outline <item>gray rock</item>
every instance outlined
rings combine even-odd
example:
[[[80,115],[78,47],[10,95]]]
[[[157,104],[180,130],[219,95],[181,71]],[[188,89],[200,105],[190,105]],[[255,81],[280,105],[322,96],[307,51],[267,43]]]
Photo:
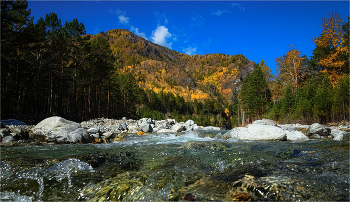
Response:
[[[102,134],[103,138],[108,139],[112,137],[113,135],[113,133],[111,132],[106,132]]]
[[[10,133],[15,133],[16,135],[20,135],[21,133],[21,129],[20,128],[16,128],[12,126],[9,127]]]
[[[94,133],[89,135],[91,136],[91,137],[95,139],[99,139],[100,137],[99,133]]]
[[[172,127],[171,128],[172,131],[179,132],[186,130],[184,126],[183,125],[178,123],[179,124],[176,124]]]
[[[194,121],[192,120],[187,120],[185,123],[185,125],[192,126],[194,123]]]
[[[144,132],[152,132],[152,128],[150,124],[150,122],[149,124],[146,120],[145,122],[142,122],[139,126],[140,130]]]
[[[125,122],[124,121],[121,125],[123,130],[127,130],[127,126]]]
[[[316,134],[312,134],[308,137],[311,139],[322,139],[322,137],[320,135]]]
[[[275,121],[268,119],[262,119],[262,121],[264,121],[266,125],[277,126],[277,123]]]
[[[135,133],[139,132],[139,129],[136,124],[129,124],[128,127],[128,133]]]
[[[297,128],[295,126],[287,125],[280,125],[278,126],[284,130],[291,131],[289,132],[296,131],[297,131]]]
[[[323,126],[318,123],[315,123],[313,124],[309,127],[307,132],[308,136],[312,136],[314,134],[318,134],[320,136],[327,136],[329,135],[327,129]]]
[[[335,129],[331,131],[331,134],[333,138],[333,140],[342,141],[349,141],[349,133],[346,132],[341,130],[335,130]]]
[[[46,141],[50,142],[65,143],[80,143],[87,142],[89,141],[89,137],[86,131],[82,128],[81,128],[80,124],[72,121],[67,120],[57,116],[56,116],[45,119],[36,125],[32,130],[35,136],[42,136],[46,137]]]
[[[285,140],[287,139],[287,135],[285,131],[279,127],[267,125],[251,124],[246,127],[238,127],[234,128],[221,136],[224,138],[232,138],[238,140]]]
[[[305,140],[309,140],[309,138],[305,135],[302,133],[298,131],[285,131],[287,135],[287,140],[292,141],[298,141]]]
[[[17,140],[11,135],[4,137],[2,143],[7,143],[12,142]]]
[[[161,129],[157,128],[153,128],[153,131],[152,132],[156,133]]]
[[[127,121],[128,119],[125,117],[122,118],[123,121]]]
[[[8,129],[7,128],[3,128],[1,129],[0,130],[0,134],[2,138],[3,138],[10,135],[10,133]]]
[[[96,133],[99,133],[99,129],[95,128],[91,128],[86,131],[90,134]]]
[[[208,126],[206,127],[200,128],[200,130],[214,131],[218,131],[221,130],[220,127]]]
[[[167,119],[168,123],[171,124],[175,124],[176,123],[175,119]]]
[[[186,127],[186,132],[191,131],[195,130],[194,129],[194,127],[192,126],[186,126],[185,129]]]

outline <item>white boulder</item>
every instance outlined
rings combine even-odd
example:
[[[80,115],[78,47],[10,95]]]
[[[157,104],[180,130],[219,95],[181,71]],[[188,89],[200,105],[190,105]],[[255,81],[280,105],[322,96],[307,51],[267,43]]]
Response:
[[[342,141],[349,141],[349,133],[345,132],[345,131],[333,129],[331,132],[332,137],[333,135],[333,140]]]
[[[304,134],[298,131],[289,131],[287,130],[286,132],[287,136],[287,140],[292,141],[298,141],[305,140],[309,140],[309,138]]]
[[[287,139],[287,135],[285,131],[279,127],[267,125],[251,124],[245,127],[238,127],[234,128],[226,133],[221,137],[226,138],[232,138],[238,140],[285,140]]]
[[[45,137],[47,142],[68,143],[77,143],[88,142],[89,138],[89,137],[86,131],[82,128],[81,127],[79,123],[73,122],[57,116],[53,116],[55,117],[50,117],[45,119],[36,125],[32,130],[33,133],[37,136],[43,136]]]

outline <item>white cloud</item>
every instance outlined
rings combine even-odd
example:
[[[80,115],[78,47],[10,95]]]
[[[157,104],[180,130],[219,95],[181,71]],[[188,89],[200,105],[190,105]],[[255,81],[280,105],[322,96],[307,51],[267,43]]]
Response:
[[[191,55],[195,54],[197,47],[193,47],[189,46],[188,48],[183,49],[183,50],[186,54]]]
[[[131,26],[131,27],[130,31],[134,32],[137,36],[140,36],[146,39],[148,38],[146,36],[145,33],[141,32],[139,32],[139,28],[138,28]]]
[[[171,33],[169,33],[168,28],[167,28],[164,26],[158,26],[152,33],[152,34],[151,38],[154,43],[170,48],[171,48],[172,43],[168,43],[167,40],[171,37]]]
[[[211,15],[215,15],[219,16],[227,12],[230,12],[226,10],[220,10],[220,9],[216,11],[211,13]]]
[[[124,24],[128,24],[129,22],[129,17],[127,17],[123,15],[119,15],[118,18],[120,23]]]
[[[242,4],[236,3],[233,2],[231,5],[232,7],[236,7],[236,6],[240,9],[244,11],[245,9],[246,8],[240,5]]]

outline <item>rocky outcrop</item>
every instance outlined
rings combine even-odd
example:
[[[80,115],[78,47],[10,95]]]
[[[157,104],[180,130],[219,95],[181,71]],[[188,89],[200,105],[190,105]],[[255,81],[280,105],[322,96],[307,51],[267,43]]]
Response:
[[[124,139],[119,137],[120,134],[128,135],[147,135],[147,133],[177,133],[201,130],[208,131],[218,131],[222,128],[211,126],[203,127],[198,125],[192,120],[178,123],[175,119],[158,120],[154,120],[150,118],[143,118],[139,120],[135,120],[124,118],[120,120],[101,118],[81,122],[80,124],[56,116],[45,119],[35,126],[20,125],[16,126],[12,125],[0,129],[0,133],[2,141],[43,142],[68,143],[87,143],[91,142],[96,143],[118,142]],[[344,125],[327,127],[317,123],[311,125],[291,124],[277,124],[273,120],[265,119],[255,121],[246,127],[237,127],[220,136],[215,139],[232,139],[248,141],[251,140],[276,140],[303,141],[311,139],[331,139],[341,141],[349,141],[349,125]]]
[[[41,140],[45,140],[46,142],[67,143],[78,143],[91,142],[88,133],[81,127],[79,123],[73,122],[57,116],[56,116],[45,119],[36,125],[32,130],[34,134],[33,138]]]

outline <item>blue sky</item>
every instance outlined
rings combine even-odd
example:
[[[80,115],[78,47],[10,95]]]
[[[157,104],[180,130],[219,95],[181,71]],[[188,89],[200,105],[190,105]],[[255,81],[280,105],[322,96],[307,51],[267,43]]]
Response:
[[[41,17],[45,18],[47,13],[55,12],[62,21],[62,25],[66,21],[71,21],[76,18],[85,25],[87,34],[96,34],[102,31],[121,28],[126,29],[153,42],[179,52],[190,54],[205,54],[220,53],[233,55],[240,54],[257,63],[263,59],[272,70],[276,72],[276,63],[274,62],[277,57],[285,55],[291,44],[304,55],[310,57],[315,46],[311,39],[320,36],[322,30],[320,26],[322,17],[327,17],[328,12],[336,12],[346,21],[349,14],[349,1],[219,1],[171,1],[137,1],[133,2],[127,1],[27,1],[35,22]]]

